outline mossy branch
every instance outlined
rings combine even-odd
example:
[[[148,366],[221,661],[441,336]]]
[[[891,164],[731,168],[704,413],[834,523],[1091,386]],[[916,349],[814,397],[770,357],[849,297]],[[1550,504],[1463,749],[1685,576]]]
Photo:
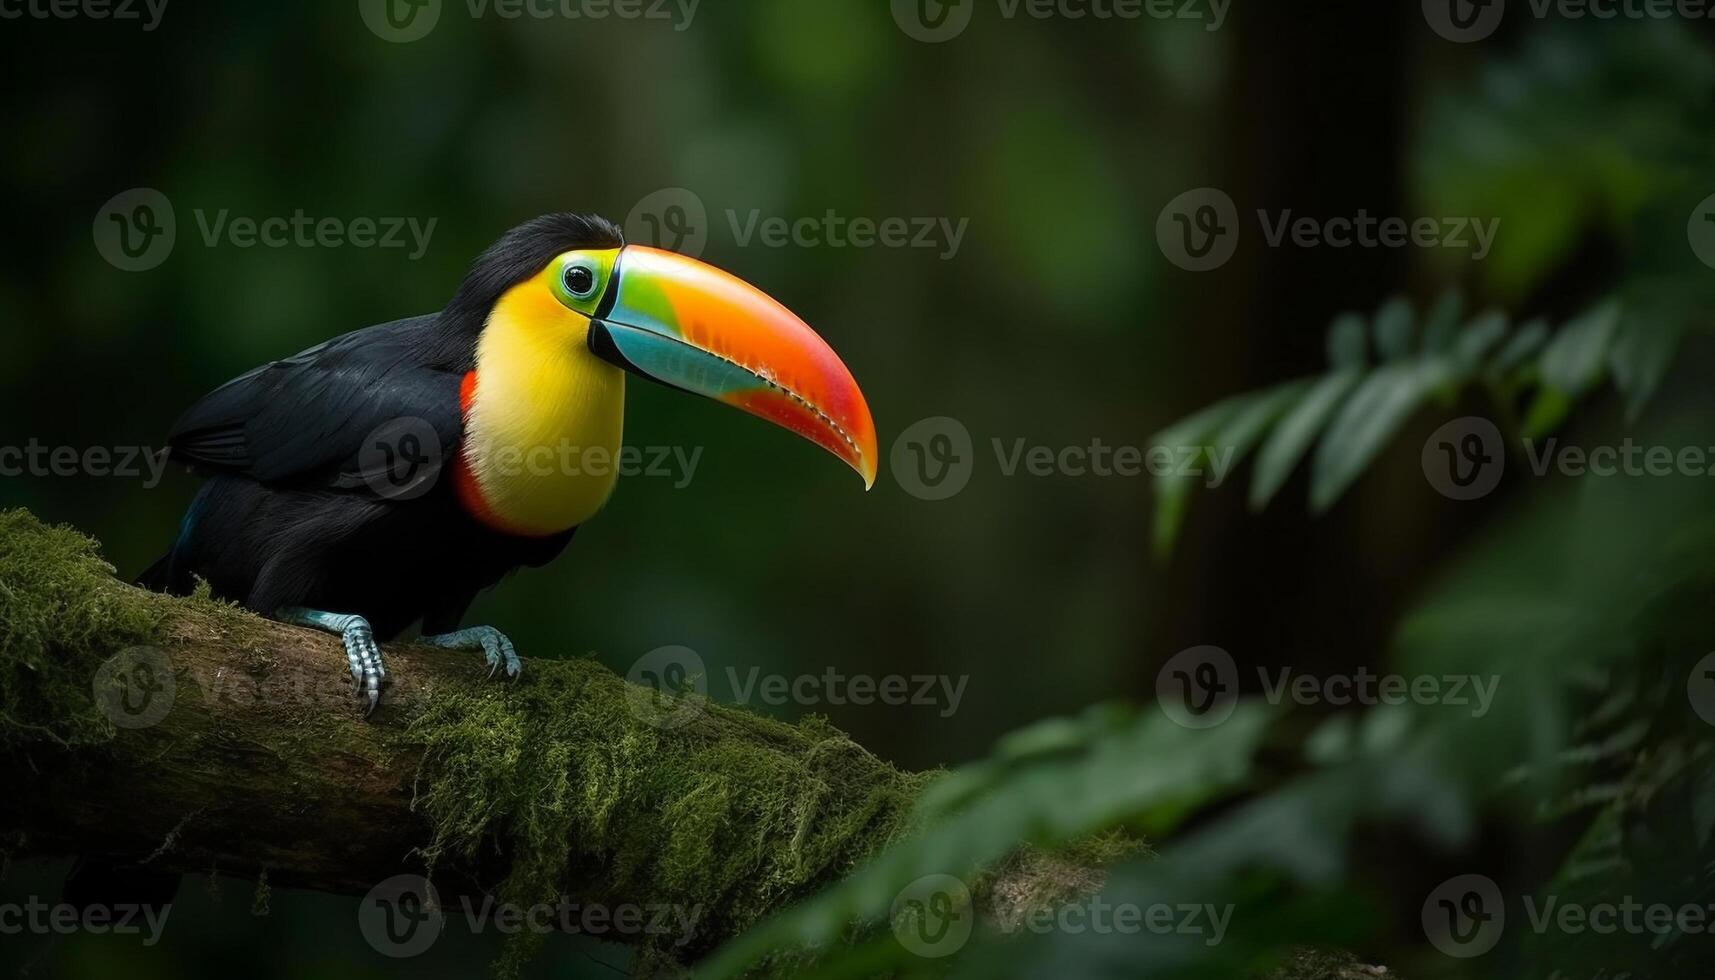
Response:
[[[683,960],[851,870],[863,857],[901,834],[925,775],[897,771],[818,719],[790,725],[708,702],[680,704],[631,685],[591,659],[533,660],[517,683],[488,680],[482,657],[400,645],[388,647],[390,674],[382,710],[362,719],[337,638],[277,624],[203,597],[174,600],[118,582],[90,539],[16,511],[0,514],[0,747],[15,788],[0,810],[23,834],[23,854],[103,854],[171,871],[267,875],[271,883],[361,895],[390,875],[431,869],[443,895],[490,895],[524,904],[567,897],[582,904],[695,907],[698,934],[666,952]],[[102,665],[139,644],[159,652],[171,675],[171,708],[148,728],[116,727],[101,705],[128,692],[101,687]]]
[[[706,701],[665,698],[628,683],[591,659],[533,660],[515,684],[490,680],[481,657],[405,645],[387,648],[390,673],[382,709],[366,720],[361,715],[337,638],[265,620],[202,595],[178,600],[119,582],[91,539],[18,510],[0,513],[0,767],[10,791],[0,805],[8,855],[97,855],[171,872],[242,875],[277,884],[360,896],[397,873],[431,873],[444,904],[463,899],[695,910],[694,935],[639,930],[610,936],[643,947],[642,969],[685,964],[764,917],[851,872],[865,857],[908,832],[916,796],[933,775],[895,770],[817,718],[793,726]],[[1102,871],[1061,857],[1023,850],[980,883],[979,906],[997,921],[1101,887]],[[127,690],[140,662],[161,668],[147,691]],[[515,942],[506,955],[515,964],[530,948]],[[140,715],[112,707],[125,696]]]

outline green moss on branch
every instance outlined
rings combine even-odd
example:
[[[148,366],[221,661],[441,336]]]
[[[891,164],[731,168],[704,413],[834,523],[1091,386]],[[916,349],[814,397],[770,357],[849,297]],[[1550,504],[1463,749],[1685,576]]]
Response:
[[[117,733],[96,706],[91,681],[101,663],[119,650],[148,642],[170,654],[182,690],[166,728],[186,757],[152,754],[164,733],[124,732],[116,747],[146,756],[154,766],[186,765],[187,778],[163,777],[157,783],[180,788],[219,755],[262,772],[248,786],[266,786],[269,771],[300,792],[337,766],[323,787],[332,788],[353,769],[373,768],[380,787],[399,786],[398,806],[426,818],[427,837],[416,842],[434,870],[480,869],[501,879],[481,884],[504,900],[528,905],[570,895],[586,903],[670,905],[697,915],[696,936],[633,937],[678,960],[730,936],[763,916],[845,874],[863,857],[899,836],[926,774],[900,773],[816,718],[792,726],[712,703],[659,699],[590,660],[532,660],[518,683],[488,681],[479,657],[390,647],[394,675],[385,710],[368,724],[340,701],[312,697],[326,685],[281,683],[295,670],[341,685],[345,666],[336,640],[275,625],[205,598],[182,600],[153,595],[116,581],[93,540],[70,529],[47,527],[22,510],[0,516],[0,750],[77,750],[85,760],[104,754]],[[185,849],[225,803],[210,801],[217,810],[188,823],[178,842]],[[361,834],[362,827],[332,827],[332,834]]]

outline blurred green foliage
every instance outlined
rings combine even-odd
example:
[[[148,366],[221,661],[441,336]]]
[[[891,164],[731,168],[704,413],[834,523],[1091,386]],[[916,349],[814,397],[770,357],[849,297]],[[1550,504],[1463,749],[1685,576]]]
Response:
[[[1547,941],[1516,929],[1485,959],[1455,963],[1428,948],[1418,921],[1423,894],[1454,873],[1484,871],[1515,897],[1548,888],[1695,899],[1709,890],[1709,730],[1686,710],[1685,661],[1706,651],[1709,494],[1699,481],[1510,480],[1482,504],[1451,505],[1423,483],[1415,452],[1430,418],[1510,409],[1524,430],[1696,446],[1713,427],[1706,383],[1712,275],[1686,247],[1686,216],[1712,189],[1707,114],[1715,73],[1707,32],[1683,23],[1566,23],[1515,16],[1492,42],[1455,47],[1424,29],[1414,5],[1350,1],[1236,5],[1228,25],[977,18],[956,43],[912,43],[875,0],[758,0],[703,5],[689,30],[647,21],[471,18],[454,2],[424,41],[391,45],[364,29],[351,3],[171,9],[154,33],[113,22],[5,21],[0,38],[17,82],[3,94],[9,234],[0,238],[0,445],[158,445],[179,410],[228,377],[341,332],[442,305],[473,255],[518,219],[553,209],[595,210],[618,220],[656,189],[689,187],[710,213],[708,259],[761,285],[811,321],[845,357],[869,395],[885,445],[915,419],[949,414],[969,427],[979,456],[969,488],[943,504],[916,500],[889,477],[860,497],[847,474],[780,432],[672,393],[634,386],[627,439],[707,449],[691,486],[631,478],[558,564],[508,582],[474,610],[540,657],[591,651],[619,670],[656,645],[688,644],[707,661],[717,698],[727,672],[971,675],[961,711],[802,705],[902,767],[955,766],[935,797],[942,826],[739,943],[715,967],[813,942],[827,975],[946,971],[976,976],[1234,976],[1306,943],[1349,947],[1408,976],[1542,976],[1563,963],[1686,976],[1700,950]],[[1105,830],[1148,834],[1161,856],[1121,863],[1104,892],[1110,902],[1232,902],[1228,941],[1062,933],[979,939],[950,961],[910,959],[884,925],[890,899],[925,869],[966,876],[1022,839],[1050,848]],[[250,885],[187,882],[168,938],[149,951],[86,935],[36,953],[62,975],[468,976],[495,959],[497,937],[450,934],[423,960],[383,963],[357,936],[348,900],[271,888],[267,918],[248,915]],[[1504,704],[1480,723],[1435,710],[1253,712],[1202,737],[1163,724],[1151,704],[1157,667],[1178,648],[1213,641],[1249,667],[1499,673]],[[1223,186],[1247,209],[1495,216],[1495,254],[1265,250],[1252,235],[1219,272],[1185,275],[1157,254],[1150,230],[1164,203],[1195,186]],[[1100,477],[1006,478],[988,457],[989,442],[1146,444],[1197,434],[1257,452],[1245,495]],[[0,479],[0,500],[97,535],[123,571],[139,570],[165,547],[195,483],[177,473],[159,488],[90,477]],[[434,217],[428,252],[203,246],[192,212],[286,215]],[[918,250],[741,247],[728,215],[815,216],[971,218],[964,248],[949,261]],[[118,272],[92,248],[90,224],[104,200],[136,185],[160,188],[179,209],[179,246],[160,269]],[[625,954],[579,940],[547,944],[540,975],[600,972]],[[18,868],[0,891],[53,894],[57,869]]]

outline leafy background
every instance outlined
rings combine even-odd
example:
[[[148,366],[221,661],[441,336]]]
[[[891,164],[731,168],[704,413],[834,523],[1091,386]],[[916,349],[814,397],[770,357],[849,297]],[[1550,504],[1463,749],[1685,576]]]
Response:
[[[1418,451],[1437,425],[1464,414],[1493,416],[1513,440],[1546,432],[1583,445],[1708,443],[1709,272],[1686,246],[1686,217],[1714,189],[1707,121],[1715,64],[1703,24],[1510,18],[1490,41],[1454,46],[1428,31],[1414,3],[1237,4],[1220,32],[1190,21],[1002,20],[985,7],[955,43],[913,43],[877,1],[707,3],[688,31],[653,22],[470,19],[454,4],[427,40],[392,46],[365,30],[352,3],[169,9],[157,32],[113,22],[6,21],[0,32],[15,82],[2,94],[8,226],[0,269],[0,444],[153,445],[192,398],[244,369],[354,327],[440,306],[474,253],[523,216],[570,207],[622,217],[660,187],[692,188],[715,217],[706,259],[739,272],[804,314],[843,354],[868,392],[884,441],[927,415],[960,418],[977,442],[975,477],[952,501],[915,500],[885,473],[868,496],[829,460],[737,414],[634,385],[628,439],[706,449],[690,488],[634,478],[553,568],[517,577],[476,609],[537,655],[593,653],[618,670],[663,643],[696,648],[720,698],[727,671],[970,674],[960,711],[822,706],[833,722],[900,766],[956,768],[931,832],[722,954],[711,974],[809,937],[833,952],[814,967],[838,975],[944,970],[968,975],[1223,976],[1268,964],[1297,942],[1346,947],[1409,976],[1681,975],[1709,951],[1687,941],[1645,950],[1634,936],[1571,944],[1517,930],[1481,961],[1452,961],[1428,947],[1417,918],[1424,895],[1452,874],[1487,873],[1512,897],[1546,891],[1709,901],[1710,729],[1688,710],[1686,672],[1706,652],[1711,498],[1706,480],[1534,477],[1515,448],[1500,490],[1479,502],[1446,501],[1424,481]],[[1109,901],[1234,901],[1235,933],[1221,946],[1088,934],[977,940],[950,962],[911,959],[882,923],[899,888],[926,872],[968,876],[1024,838],[1050,848],[1116,829],[1147,834],[1156,851],[1114,869]],[[0,961],[48,975],[469,975],[493,960],[497,942],[452,930],[423,961],[382,962],[352,929],[351,900],[275,890],[266,916],[252,916],[252,882],[188,882],[159,947],[94,936],[5,944]],[[1498,674],[1501,701],[1481,722],[1447,709],[1342,713],[1247,704],[1223,727],[1199,734],[1166,723],[1154,703],[1156,670],[1176,651],[1202,643],[1229,649],[1250,689],[1257,670]],[[1184,274],[1156,251],[1152,226],[1169,199],[1195,186],[1219,186],[1250,212],[1498,217],[1496,251],[1481,263],[1455,251],[1267,248],[1251,233],[1220,271]],[[138,570],[165,546],[193,484],[178,474],[154,491],[120,479],[5,479],[0,500],[97,534],[121,569]],[[989,443],[1148,445],[1184,434],[1250,451],[1251,461],[1222,489],[1143,479],[1001,476]],[[190,211],[437,218],[437,232],[420,262],[387,250],[202,247]],[[816,216],[970,217],[965,246],[951,262],[913,250],[738,247],[723,213]],[[101,261],[89,232],[102,201],[140,184],[162,189],[179,210],[179,247],[159,270],[127,275]],[[605,974],[624,952],[571,941],[551,944],[533,971]],[[59,869],[20,866],[0,882],[0,897],[54,893]]]

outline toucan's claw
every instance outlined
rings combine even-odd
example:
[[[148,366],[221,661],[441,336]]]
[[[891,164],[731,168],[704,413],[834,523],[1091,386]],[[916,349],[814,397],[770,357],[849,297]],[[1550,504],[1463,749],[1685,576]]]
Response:
[[[427,645],[446,649],[483,652],[490,667],[488,677],[493,678],[497,670],[504,666],[508,678],[517,679],[522,669],[522,663],[511,640],[497,629],[485,626],[461,630],[453,633],[423,638],[421,642]]]
[[[386,675],[382,654],[370,624],[361,616],[337,614],[301,608],[290,608],[278,612],[279,621],[339,634],[347,657],[349,669],[354,681],[354,697],[368,701],[363,712],[366,718],[379,706],[382,683]]]

